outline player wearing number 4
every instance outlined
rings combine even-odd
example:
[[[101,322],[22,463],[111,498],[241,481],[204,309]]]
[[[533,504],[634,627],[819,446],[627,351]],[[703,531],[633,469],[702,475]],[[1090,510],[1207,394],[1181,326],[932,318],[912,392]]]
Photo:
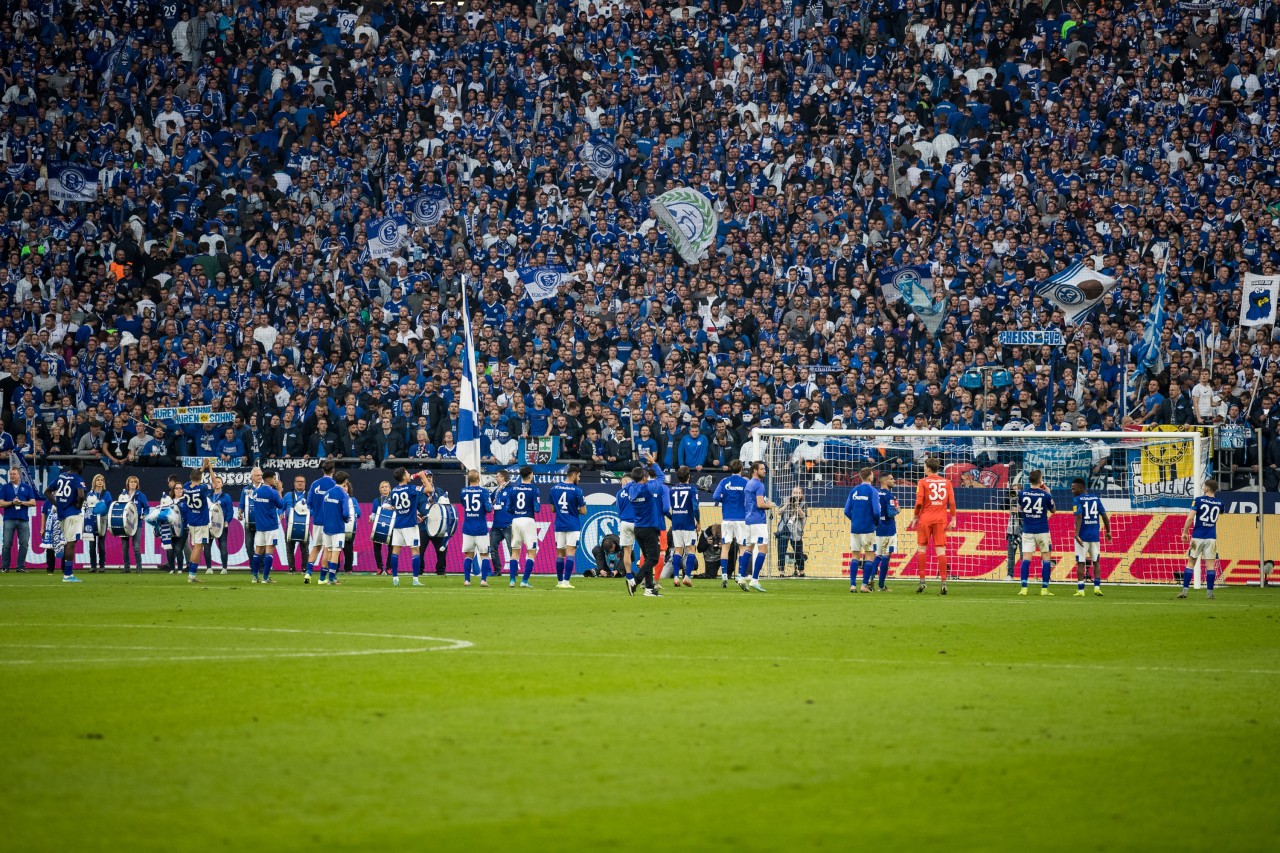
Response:
[[[1077,580],[1077,597],[1085,597],[1085,581],[1087,576],[1092,575],[1094,596],[1101,596],[1101,575],[1099,562],[1100,544],[1100,530],[1105,531],[1106,541],[1111,542],[1109,518],[1098,496],[1087,492],[1085,480],[1081,478],[1074,478],[1071,485],[1075,510],[1075,549]]]
[[[1183,529],[1183,538],[1190,536],[1187,566],[1183,570],[1182,589],[1176,598],[1183,599],[1187,598],[1197,558],[1202,560],[1206,571],[1207,598],[1214,600],[1217,569],[1216,525],[1223,508],[1221,500],[1216,497],[1217,482],[1209,479],[1203,486],[1206,494],[1195,499]]]
[[[872,482],[874,471],[869,467],[859,470],[861,482],[849,492],[843,511],[850,524],[850,549],[852,556],[849,566],[850,592],[870,593],[875,580],[878,562],[874,559],[876,530],[881,514],[879,491]],[[863,567],[864,581],[860,589],[857,582],[859,564]]]
[[[472,574],[479,574],[481,587],[488,587],[488,578],[491,572],[490,553],[490,531],[486,516],[494,509],[489,491],[480,485],[480,471],[471,470],[467,474],[468,485],[461,490],[460,497],[463,507],[464,517],[463,522],[464,586],[470,586]]]
[[[1038,470],[1031,470],[1028,476],[1029,486],[1018,493],[1018,508],[1022,521],[1022,559],[1020,574],[1021,587],[1018,594],[1024,597],[1027,593],[1032,552],[1038,552],[1041,560],[1041,596],[1053,596],[1049,588],[1052,569],[1051,542],[1049,520],[1055,509],[1051,494],[1043,482],[1043,473]]]
[[[581,534],[581,518],[586,512],[585,494],[577,484],[580,478],[580,470],[571,466],[566,472],[566,482],[555,484],[550,491],[551,502],[555,508],[554,527],[556,551],[557,588],[573,589],[571,581],[575,571],[576,550]]]
[[[957,509],[952,484],[939,474],[943,463],[938,457],[930,457],[925,463],[927,475],[918,482],[914,514],[907,530],[917,529],[918,550],[917,563],[919,582],[916,592],[921,594],[926,588],[926,574],[929,552],[936,549],[938,569],[941,582],[940,594],[947,595],[948,564],[946,554],[947,532],[954,526]]]

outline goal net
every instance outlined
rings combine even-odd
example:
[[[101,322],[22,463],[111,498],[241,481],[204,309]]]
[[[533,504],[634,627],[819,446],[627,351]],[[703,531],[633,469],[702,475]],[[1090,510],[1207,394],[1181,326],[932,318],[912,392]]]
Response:
[[[1016,510],[1017,492],[1027,485],[1030,472],[1040,470],[1057,509],[1051,519],[1052,581],[1076,581],[1072,480],[1082,477],[1089,492],[1099,496],[1110,520],[1111,542],[1102,537],[1098,565],[1104,583],[1180,583],[1188,550],[1181,531],[1193,498],[1201,493],[1209,462],[1209,442],[1197,432],[1000,432],[932,430],[860,431],[756,430],[753,457],[766,463],[769,496],[779,508],[769,524],[772,537],[794,535],[795,506],[804,506],[802,537],[805,577],[848,578],[851,557],[849,523],[842,513],[845,501],[864,467],[894,478],[892,491],[899,504],[896,547],[890,562],[889,577],[916,577],[916,533],[909,532],[918,481],[925,475],[925,459],[936,456],[942,463],[941,474],[954,486],[958,520],[947,541],[948,573],[954,579],[999,581],[1018,576],[1021,559],[1021,526]],[[1033,577],[1040,578],[1040,560],[1030,553]],[[937,577],[936,560],[928,560],[927,577]],[[1195,566],[1197,588],[1205,567]]]

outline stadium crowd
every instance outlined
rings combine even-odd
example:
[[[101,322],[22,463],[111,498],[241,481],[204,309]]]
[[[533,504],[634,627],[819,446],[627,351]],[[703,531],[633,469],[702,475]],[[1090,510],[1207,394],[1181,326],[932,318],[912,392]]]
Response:
[[[8,454],[96,453],[114,462],[170,462],[185,454],[255,462],[283,456],[450,456],[456,423],[463,290],[475,318],[486,456],[504,459],[519,435],[562,435],[562,456],[620,468],[650,448],[664,467],[721,468],[756,426],[920,426],[1116,428],[1123,423],[1247,424],[1264,429],[1271,489],[1280,466],[1280,343],[1274,325],[1240,329],[1241,275],[1276,272],[1280,196],[1280,10],[1268,0],[1048,2],[699,0],[506,3],[121,0],[16,0],[0,28],[3,271],[0,275],[0,386]],[[710,197],[721,220],[714,253],[695,267],[682,262],[649,214],[651,199],[681,185]],[[951,304],[936,337],[877,287],[876,270],[897,263],[928,263]],[[1035,291],[1049,276],[1078,260],[1119,279],[1091,319],[1076,327]],[[406,217],[406,199],[438,185],[450,209],[435,228],[413,226],[398,258],[371,258],[365,226],[383,215]],[[97,169],[97,203],[51,202],[48,170],[59,162]],[[205,404],[237,413],[230,426],[180,427],[147,421],[153,407]],[[553,262],[579,273],[553,300],[526,297],[516,270]],[[1158,271],[1169,279],[1156,363],[1133,352],[1154,313]],[[581,156],[590,136],[612,141],[624,156],[611,177],[599,180]],[[1058,328],[1065,348],[998,347],[999,330]],[[988,395],[965,385],[965,371],[992,364],[1008,371]]]

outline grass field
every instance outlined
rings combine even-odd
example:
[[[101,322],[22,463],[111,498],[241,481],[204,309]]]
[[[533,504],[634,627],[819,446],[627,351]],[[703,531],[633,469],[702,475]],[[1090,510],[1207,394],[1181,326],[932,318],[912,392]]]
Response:
[[[467,589],[454,577],[416,590],[365,577],[336,588],[305,587],[287,574],[273,587],[251,586],[243,575],[215,576],[198,588],[164,575],[91,577],[74,588],[42,573],[0,577],[0,674],[5,722],[0,731],[2,850],[212,850],[837,849],[1036,850],[1273,849],[1277,832],[1275,717],[1280,705],[1280,596],[1254,587],[1174,602],[1171,589],[1109,588],[1105,599],[1075,599],[1064,585],[1053,599],[1016,599],[1009,585],[955,585],[946,599],[901,585],[889,594],[850,596],[842,583],[775,581],[764,596],[703,582],[653,600],[626,596],[619,581],[579,580],[577,590]]]

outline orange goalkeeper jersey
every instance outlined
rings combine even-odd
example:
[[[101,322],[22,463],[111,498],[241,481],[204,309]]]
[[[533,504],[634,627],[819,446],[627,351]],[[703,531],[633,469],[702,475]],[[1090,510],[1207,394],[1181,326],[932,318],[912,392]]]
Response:
[[[915,518],[920,525],[945,524],[956,511],[956,506],[953,486],[947,479],[938,475],[929,475],[918,482],[915,509]]]

